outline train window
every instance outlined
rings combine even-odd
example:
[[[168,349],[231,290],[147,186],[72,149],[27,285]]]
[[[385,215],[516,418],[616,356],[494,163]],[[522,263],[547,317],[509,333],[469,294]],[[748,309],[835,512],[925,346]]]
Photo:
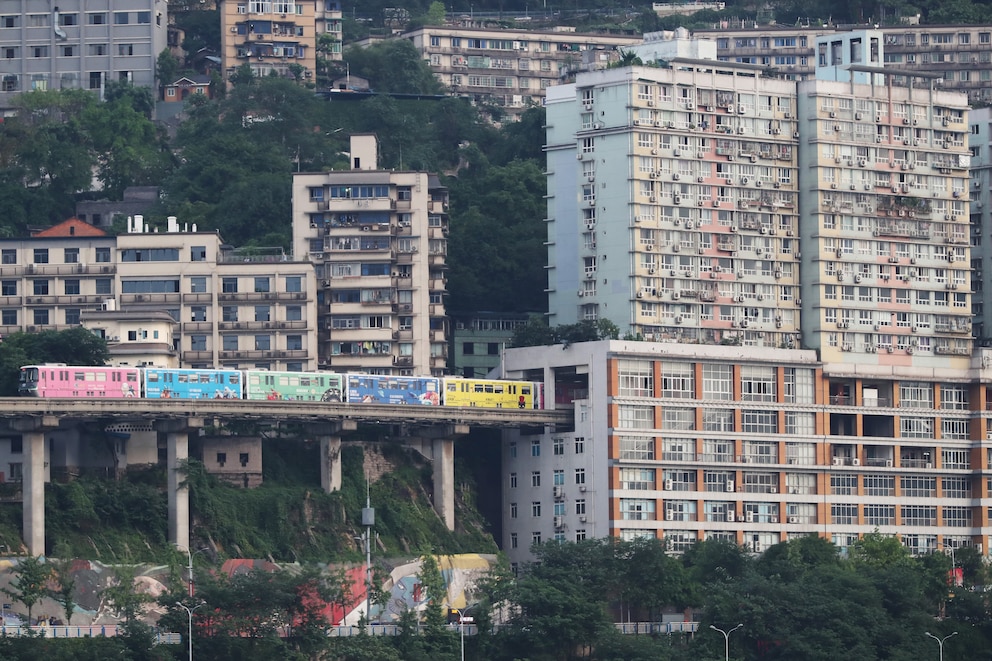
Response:
[[[484,392],[484,388],[483,384],[476,384],[474,389],[474,393],[475,392],[479,393]]]
[[[150,371],[146,371],[146,378],[148,382],[153,383],[158,382],[159,378],[159,373],[154,371],[148,370]]]
[[[529,386],[522,386],[521,389],[521,394],[526,395],[527,395],[531,394],[531,390]]]
[[[234,373],[230,375],[230,384],[235,385],[239,384],[240,382],[240,374],[238,373]]]
[[[450,392],[456,392],[457,390],[457,384],[453,383],[448,383],[447,386],[446,390]]]
[[[485,392],[488,393],[493,393],[494,389],[492,384],[485,384]]]
[[[104,372],[96,372],[93,376],[94,380],[98,381],[99,382],[106,382],[107,378],[107,374]]]
[[[86,377],[85,373],[80,373],[76,372],[74,376],[74,380],[79,381],[84,381]]]
[[[494,392],[498,394],[502,394],[504,391],[503,385],[501,384],[496,384],[494,387]]]

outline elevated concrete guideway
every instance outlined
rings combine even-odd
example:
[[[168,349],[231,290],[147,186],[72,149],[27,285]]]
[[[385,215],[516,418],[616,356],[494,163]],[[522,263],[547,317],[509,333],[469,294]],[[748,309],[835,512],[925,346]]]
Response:
[[[402,425],[412,439],[431,445],[433,458],[435,507],[449,529],[454,529],[453,449],[455,437],[467,435],[472,427],[572,426],[574,413],[570,410],[490,409],[485,408],[240,400],[83,399],[0,398],[0,422],[13,432],[22,434],[24,446],[23,484],[24,540],[32,556],[45,554],[44,509],[44,433],[83,422],[99,420],[108,424],[133,421],[152,422],[156,431],[165,434],[167,445],[169,540],[183,547],[189,546],[189,514],[188,491],[182,484],[180,469],[188,454],[189,432],[197,433],[206,420],[304,423],[307,433],[320,442],[322,488],[328,491],[339,490],[341,483],[340,449],[342,435],[357,429],[359,425]]]

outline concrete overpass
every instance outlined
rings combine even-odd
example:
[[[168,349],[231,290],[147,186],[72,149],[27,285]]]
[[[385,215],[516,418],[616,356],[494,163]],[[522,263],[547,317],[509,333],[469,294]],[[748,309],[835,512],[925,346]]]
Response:
[[[81,423],[98,421],[107,425],[125,422],[152,422],[155,430],[166,434],[170,542],[189,548],[189,513],[188,490],[182,486],[181,465],[188,456],[188,434],[203,428],[205,419],[212,424],[239,421],[304,423],[307,434],[320,441],[322,488],[333,492],[341,487],[340,449],[342,436],[361,425],[397,425],[403,428],[405,436],[433,458],[435,507],[450,530],[454,527],[453,447],[455,437],[468,434],[472,427],[570,427],[573,423],[572,410],[532,410],[276,401],[132,399],[76,400],[25,398],[0,398],[0,418],[11,431],[23,435],[23,538],[32,556],[45,553],[44,508],[44,433]]]

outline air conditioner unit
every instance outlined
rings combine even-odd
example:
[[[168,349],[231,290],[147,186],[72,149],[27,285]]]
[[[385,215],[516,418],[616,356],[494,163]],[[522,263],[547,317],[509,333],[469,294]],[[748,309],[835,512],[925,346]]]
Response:
[[[841,457],[836,457],[836,456],[832,458],[832,465],[837,466],[843,465],[843,458]]]
[[[730,492],[731,492],[735,491],[735,482],[732,480],[727,480],[725,486],[725,491]],[[992,437],[992,435],[989,436]]]
[[[554,528],[560,529],[564,527],[564,516],[554,516]]]
[[[587,489],[586,485],[580,485],[578,489],[580,491],[578,492],[584,493],[588,490]]]
[[[669,479],[664,480],[664,490],[670,491],[673,490],[673,480]]]
[[[798,524],[799,522],[799,518],[797,517],[789,517],[788,519],[788,523],[793,524]]]
[[[564,494],[564,489],[562,485],[555,485],[553,488],[553,496],[556,498],[562,498]]]
[[[745,514],[745,518],[746,522],[751,523],[754,521],[754,513],[752,512],[748,512]]]
[[[859,458],[856,457],[851,459],[851,465],[856,466],[860,466],[861,463]]]
[[[726,521],[729,522],[734,522],[735,520],[736,515],[735,511],[731,510],[730,510],[726,512]]]
[[[587,516],[585,515],[580,515],[578,518],[581,523],[586,523],[587,521]]]

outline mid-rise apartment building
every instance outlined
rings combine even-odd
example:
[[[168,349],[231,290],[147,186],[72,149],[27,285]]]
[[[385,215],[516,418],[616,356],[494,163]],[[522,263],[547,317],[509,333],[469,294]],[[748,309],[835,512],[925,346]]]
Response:
[[[539,31],[490,29],[453,26],[423,26],[396,36],[411,41],[427,62],[437,77],[453,95],[468,97],[476,103],[490,104],[501,107],[512,117],[529,107],[543,104],[547,89],[559,83],[563,76],[577,68],[592,51],[601,51],[605,64],[608,51],[630,47],[641,42],[641,37],[578,33],[564,29]],[[358,45],[372,43],[366,40]]]
[[[219,367],[315,370],[317,366],[316,282],[310,262],[296,262],[279,250],[236,250],[224,243],[217,232],[197,232],[195,227],[181,229],[177,220],[171,217],[165,232],[149,232],[140,215],[129,220],[129,231],[115,238],[75,218],[25,239],[0,239],[0,332],[61,330],[80,325],[84,312],[98,310],[135,312],[137,320],[165,310],[179,326],[172,332],[173,351],[178,352],[179,366],[201,368]]]
[[[575,409],[574,429],[532,434],[511,433],[503,443],[503,547],[514,564],[529,561],[531,543],[608,536],[630,539],[643,536],[664,539],[676,553],[703,539],[723,539],[759,552],[778,542],[809,534],[824,536],[845,550],[861,535],[875,530],[898,536],[915,554],[971,546],[987,553],[991,528],[987,500],[992,484],[991,354],[980,349],[971,365],[958,370],[911,366],[825,364],[810,350],[766,349],[742,354],[737,347],[641,342],[602,341],[561,346],[507,349],[503,364],[505,375],[544,381],[548,406]]]
[[[337,0],[320,0],[316,2],[296,2],[292,0],[272,2],[268,0],[225,0],[219,3],[221,20],[222,70],[227,79],[242,66],[248,65],[255,76],[261,77],[273,74],[312,83],[315,75],[318,40],[323,34],[329,45],[325,56],[329,59],[341,59],[341,9]]]
[[[970,102],[988,102],[992,97],[992,25],[900,25],[879,27],[884,48],[884,64],[920,74],[934,74],[939,77],[941,89],[965,92]],[[815,46],[818,37],[839,35],[852,29],[859,30],[865,26],[810,26],[757,25],[743,28],[722,27],[694,31],[693,36],[716,41],[719,59],[771,67],[790,77],[801,79],[813,77],[819,56]]]
[[[374,135],[352,135],[350,151],[352,170],[295,174],[293,182],[293,253],[314,266],[319,287],[317,316],[321,369],[404,375],[444,374],[447,366],[447,320],[444,303],[447,275],[448,192],[436,176],[425,172],[382,170],[377,165],[377,141]]]
[[[167,46],[168,3],[146,0],[69,0],[56,4],[43,0],[2,0],[0,6],[0,108],[10,108],[13,96],[32,90],[89,89],[102,94],[107,82],[123,80],[142,87],[155,88],[156,59]]]

